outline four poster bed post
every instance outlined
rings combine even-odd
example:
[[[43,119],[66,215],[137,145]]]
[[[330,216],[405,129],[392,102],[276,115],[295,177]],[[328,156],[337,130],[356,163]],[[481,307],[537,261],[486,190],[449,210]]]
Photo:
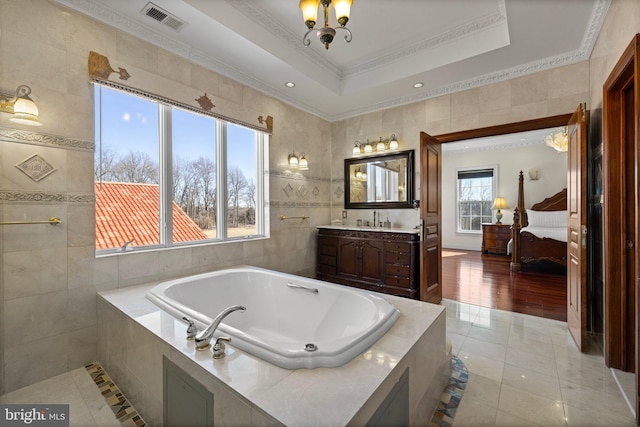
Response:
[[[532,205],[529,210],[525,209],[524,198],[524,174],[520,170],[518,186],[518,201],[514,213],[514,218],[511,230],[511,262],[510,267],[511,271],[521,271],[525,264],[550,264],[567,268],[567,235],[568,231],[567,198],[566,188],[538,203]]]

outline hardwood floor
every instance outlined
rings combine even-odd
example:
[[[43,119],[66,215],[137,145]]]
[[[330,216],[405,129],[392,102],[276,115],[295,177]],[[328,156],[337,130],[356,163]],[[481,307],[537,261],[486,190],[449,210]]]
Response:
[[[506,256],[482,254],[478,251],[465,251],[442,249],[442,282],[443,298],[476,305],[538,316],[563,321],[567,320],[566,298],[566,275],[565,271],[546,272],[542,270],[527,270],[523,272],[510,272],[510,257]]]

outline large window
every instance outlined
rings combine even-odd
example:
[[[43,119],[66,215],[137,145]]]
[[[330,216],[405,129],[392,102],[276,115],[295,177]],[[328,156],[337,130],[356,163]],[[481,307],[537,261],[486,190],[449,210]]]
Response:
[[[481,233],[482,229],[482,223],[490,223],[492,220],[492,205],[495,185],[496,167],[488,167],[486,168],[462,169],[457,169],[457,231],[463,233]]]
[[[95,84],[96,148],[95,171],[96,205],[96,249],[104,253],[268,236],[268,224],[264,207],[267,197],[264,179],[265,163],[269,138],[262,132],[219,120],[214,117],[183,109],[176,106]]]

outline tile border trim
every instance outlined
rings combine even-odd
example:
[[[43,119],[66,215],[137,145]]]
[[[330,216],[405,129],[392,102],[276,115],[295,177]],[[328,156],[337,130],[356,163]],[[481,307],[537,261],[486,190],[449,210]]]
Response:
[[[95,143],[90,141],[85,141],[43,133],[0,127],[0,141],[36,145],[85,151],[95,151]]]
[[[86,370],[98,388],[107,403],[122,426],[131,427],[145,427],[148,425],[141,416],[111,379],[99,362],[94,362],[84,366]]]

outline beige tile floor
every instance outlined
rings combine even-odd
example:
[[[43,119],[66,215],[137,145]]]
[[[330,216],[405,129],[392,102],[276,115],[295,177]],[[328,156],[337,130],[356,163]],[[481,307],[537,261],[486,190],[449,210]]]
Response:
[[[610,370],[605,367],[602,355],[582,354],[576,348],[566,330],[566,323],[530,316],[496,310],[446,300],[442,302],[447,308],[447,335],[452,341],[453,353],[465,363],[469,373],[468,383],[454,420],[453,426],[616,426],[635,425],[634,418]],[[83,367],[1,396],[0,403],[70,403],[70,426],[116,426],[120,424]]]
[[[117,427],[121,425],[101,394],[98,388],[84,367],[82,367],[23,388],[0,396],[0,403],[45,404],[69,404],[69,426],[86,427],[100,426],[109,427]]]
[[[452,426],[625,426],[635,425],[634,417],[610,369],[606,368],[602,355],[579,353],[568,332],[566,323],[548,319],[490,309],[446,300],[442,302],[447,308],[447,336],[452,341],[453,353],[465,363],[469,373],[468,383]]]

